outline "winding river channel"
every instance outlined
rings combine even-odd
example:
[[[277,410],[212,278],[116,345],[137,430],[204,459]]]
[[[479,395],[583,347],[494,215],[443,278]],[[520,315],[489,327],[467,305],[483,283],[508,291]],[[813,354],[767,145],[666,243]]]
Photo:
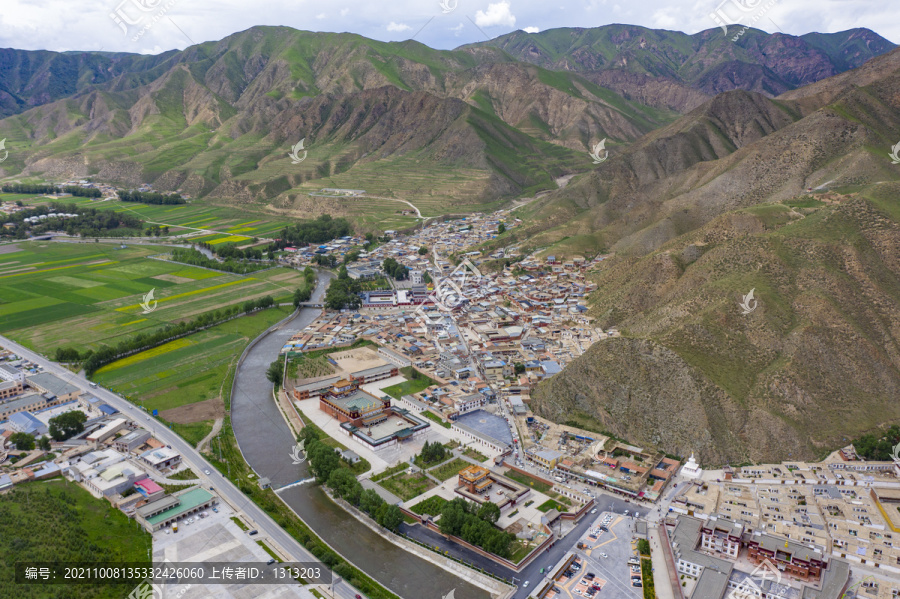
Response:
[[[282,491],[278,494],[323,540],[370,576],[405,599],[440,599],[454,589],[456,599],[489,599],[489,592],[468,583],[426,560],[412,554],[388,541],[358,521],[330,499],[319,487],[313,484],[301,484]],[[259,476],[269,478],[274,489],[308,477],[306,465],[293,465],[290,453],[296,442],[272,398],[272,384],[266,379],[265,372],[268,366],[279,354],[279,350],[290,337],[304,328],[320,314],[320,309],[306,308],[255,343],[236,372],[234,389],[231,401],[231,418],[236,438],[246,460]],[[321,301],[328,281],[334,275],[322,272],[312,301]]]

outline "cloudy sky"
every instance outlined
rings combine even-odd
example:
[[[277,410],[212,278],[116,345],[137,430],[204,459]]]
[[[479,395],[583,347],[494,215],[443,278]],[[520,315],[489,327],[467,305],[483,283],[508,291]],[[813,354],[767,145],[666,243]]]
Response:
[[[382,41],[416,40],[433,47],[445,49],[495,37],[517,29],[533,32],[558,27],[593,27],[613,23],[626,23],[693,33],[717,26],[710,14],[745,23],[751,19],[753,26],[766,31],[800,34],[812,31],[835,32],[857,27],[867,27],[896,43],[900,43],[900,20],[896,15],[896,0],[560,0],[556,3],[543,0],[76,0],[0,0],[0,47],[36,50],[96,50],[153,53],[220,38],[255,25],[283,25],[305,30],[356,33]]]

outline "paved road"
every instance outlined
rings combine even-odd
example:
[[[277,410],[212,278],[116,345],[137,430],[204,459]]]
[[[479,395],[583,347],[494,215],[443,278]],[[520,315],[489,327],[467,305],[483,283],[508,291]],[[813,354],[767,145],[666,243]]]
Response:
[[[310,484],[290,486],[294,482],[308,478],[307,463],[294,465],[290,453],[297,442],[272,398],[272,385],[265,377],[266,369],[289,337],[309,324],[321,312],[311,309],[302,311],[298,316],[256,342],[244,357],[235,374],[231,405],[231,416],[234,433],[244,458],[259,476],[267,477],[278,494],[316,533],[320,538],[370,576],[399,595],[408,599],[439,599],[455,589],[455,599],[489,599],[489,593],[430,562],[392,543],[359,522],[331,500],[318,485]],[[311,300],[316,302],[324,292],[324,285],[320,283]],[[319,409],[314,401],[308,409]]]
[[[0,335],[0,345],[43,367],[45,371],[84,389],[138,423],[160,441],[170,446],[181,454],[184,462],[197,473],[206,487],[212,487],[219,496],[234,507],[236,511],[242,512],[256,524],[261,536],[270,538],[287,552],[293,561],[317,561],[315,557],[310,553],[202,457],[193,447],[174,432],[122,397],[101,387],[91,388],[88,380],[79,374],[75,374],[47,358],[20,345]],[[344,599],[353,599],[358,592],[343,581],[335,585],[335,595]]]

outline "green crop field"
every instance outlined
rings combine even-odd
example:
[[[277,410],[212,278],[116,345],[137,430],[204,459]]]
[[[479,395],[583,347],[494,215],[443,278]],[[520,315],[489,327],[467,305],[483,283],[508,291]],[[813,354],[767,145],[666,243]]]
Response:
[[[132,246],[122,249],[118,244],[30,242],[0,245],[0,332],[41,353],[52,354],[58,346],[74,346],[82,351],[105,344],[112,345],[139,332],[148,333],[169,323],[190,319],[200,314],[271,294],[278,301],[287,301],[302,279],[301,272],[292,269],[276,268],[247,275],[224,273],[151,258],[165,251],[164,247]],[[145,314],[140,302],[152,289],[157,303],[153,312]]]
[[[274,238],[289,221],[282,219],[273,219],[246,211],[202,202],[192,202],[176,205],[155,205],[132,202],[74,197],[61,198],[56,200],[42,196],[15,194],[2,194],[0,200],[11,201],[21,199],[25,205],[37,205],[55,201],[93,208],[128,212],[144,220],[147,225],[157,224],[170,226],[170,235],[192,234],[191,241],[197,240],[211,243],[227,241],[237,243],[249,242],[253,237],[264,238]]]
[[[162,411],[218,397],[230,366],[238,359],[246,344],[269,327],[290,314],[292,308],[280,307],[261,311],[251,315],[238,318],[151,349],[127,357],[102,367],[93,377],[98,383],[122,394],[151,411],[155,409]]]

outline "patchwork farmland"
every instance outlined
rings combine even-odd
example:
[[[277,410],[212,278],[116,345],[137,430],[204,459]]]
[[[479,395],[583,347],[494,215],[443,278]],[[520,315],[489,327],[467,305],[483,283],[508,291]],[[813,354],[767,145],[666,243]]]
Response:
[[[112,210],[130,213],[144,220],[147,226],[155,224],[170,226],[170,236],[191,235],[191,241],[204,241],[212,244],[230,242],[239,244],[249,242],[254,238],[276,238],[288,221],[275,221],[258,216],[243,210],[194,202],[176,205],[157,205],[109,200],[74,197],[61,198],[56,200],[42,196],[28,196],[7,194],[2,199],[8,201],[20,200],[27,205],[36,205],[56,201],[75,204],[96,209]]]
[[[280,301],[287,301],[302,279],[301,272],[281,267],[246,275],[224,273],[151,258],[165,251],[164,247],[142,246],[121,247],[117,244],[30,242],[0,246],[0,332],[42,353],[52,354],[57,347],[97,348],[104,344],[111,345],[140,332],[148,333],[169,323],[189,319],[203,313],[269,295]],[[145,295],[152,290],[157,304],[153,311],[145,315],[141,303]]]
[[[223,416],[226,408],[224,398],[230,390],[230,373],[247,344],[266,329],[289,315],[292,308],[279,307],[238,318],[119,360],[100,368],[93,378],[103,386],[115,390],[150,411],[158,410],[162,419],[173,424],[176,431],[192,442],[198,442],[212,427],[212,421]]]

